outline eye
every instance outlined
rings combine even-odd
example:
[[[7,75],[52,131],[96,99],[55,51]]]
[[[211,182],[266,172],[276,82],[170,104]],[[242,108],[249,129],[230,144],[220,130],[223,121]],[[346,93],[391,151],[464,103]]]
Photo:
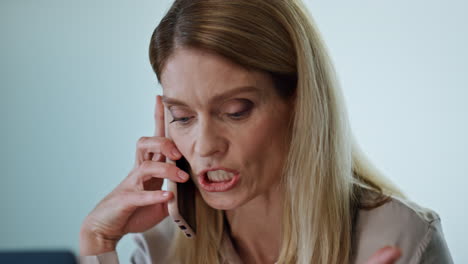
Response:
[[[169,122],[172,123],[176,122],[182,124],[188,124],[190,120],[193,117],[184,117],[176,118],[174,117],[172,121]]]
[[[250,109],[249,109],[242,111],[233,113],[229,113],[227,114],[230,118],[235,119],[241,119],[245,117],[250,113]]]
[[[248,100],[237,100],[236,102],[228,106],[227,108],[231,108],[226,115],[230,118],[234,120],[240,120],[247,117],[251,112],[253,108],[253,102],[252,102]]]
[[[191,120],[195,117],[193,112],[186,108],[184,107],[172,106],[168,108],[170,109],[169,110],[173,120],[169,122],[170,124],[175,123],[179,125],[185,125],[191,122]]]

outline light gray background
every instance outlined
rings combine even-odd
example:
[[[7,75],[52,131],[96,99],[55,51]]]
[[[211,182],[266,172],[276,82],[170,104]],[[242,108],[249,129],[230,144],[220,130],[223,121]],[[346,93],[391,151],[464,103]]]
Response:
[[[172,1],[126,1],[0,0],[0,72],[1,142],[0,163],[2,174],[0,189],[0,250],[32,248],[67,248],[77,251],[79,226],[86,214],[127,175],[133,164],[136,140],[141,136],[151,136],[153,129],[152,115],[154,96],[161,91],[148,62],[147,51],[150,35]],[[467,2],[460,0],[438,0],[346,1],[317,0],[306,2],[324,37],[336,66],[346,99],[353,129],[359,141],[376,165],[404,190],[413,200],[438,212],[441,216],[446,238],[456,263],[468,263],[466,220],[468,216],[466,190],[467,182],[467,90],[468,32]],[[126,236],[119,245],[122,263],[126,263],[133,246],[131,239]]]

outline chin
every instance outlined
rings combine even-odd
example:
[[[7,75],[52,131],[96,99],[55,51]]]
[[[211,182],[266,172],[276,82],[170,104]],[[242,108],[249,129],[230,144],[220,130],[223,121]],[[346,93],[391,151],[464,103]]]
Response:
[[[239,199],[239,196],[234,196],[228,195],[224,193],[208,193],[201,191],[203,192],[200,192],[203,199],[209,206],[215,209],[222,210],[230,210],[235,209],[242,205],[244,203],[243,199]]]

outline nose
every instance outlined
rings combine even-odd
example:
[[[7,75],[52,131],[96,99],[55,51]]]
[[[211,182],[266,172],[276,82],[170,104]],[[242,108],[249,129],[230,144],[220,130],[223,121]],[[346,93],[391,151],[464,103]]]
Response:
[[[194,146],[194,152],[201,157],[207,157],[215,155],[220,155],[226,152],[228,145],[227,140],[223,137],[221,132],[216,128],[214,124],[206,121],[201,121],[199,124]]]

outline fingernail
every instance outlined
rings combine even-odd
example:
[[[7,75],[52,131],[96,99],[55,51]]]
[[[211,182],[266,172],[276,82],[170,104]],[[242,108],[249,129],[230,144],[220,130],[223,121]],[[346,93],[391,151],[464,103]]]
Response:
[[[173,148],[172,152],[171,152],[174,157],[178,158],[182,155],[181,154],[176,148]]]
[[[162,194],[162,196],[167,197],[168,197],[170,193],[166,191],[165,190]]]
[[[185,172],[181,170],[179,170],[178,173],[179,178],[185,181],[187,178],[188,180],[189,175]]]

